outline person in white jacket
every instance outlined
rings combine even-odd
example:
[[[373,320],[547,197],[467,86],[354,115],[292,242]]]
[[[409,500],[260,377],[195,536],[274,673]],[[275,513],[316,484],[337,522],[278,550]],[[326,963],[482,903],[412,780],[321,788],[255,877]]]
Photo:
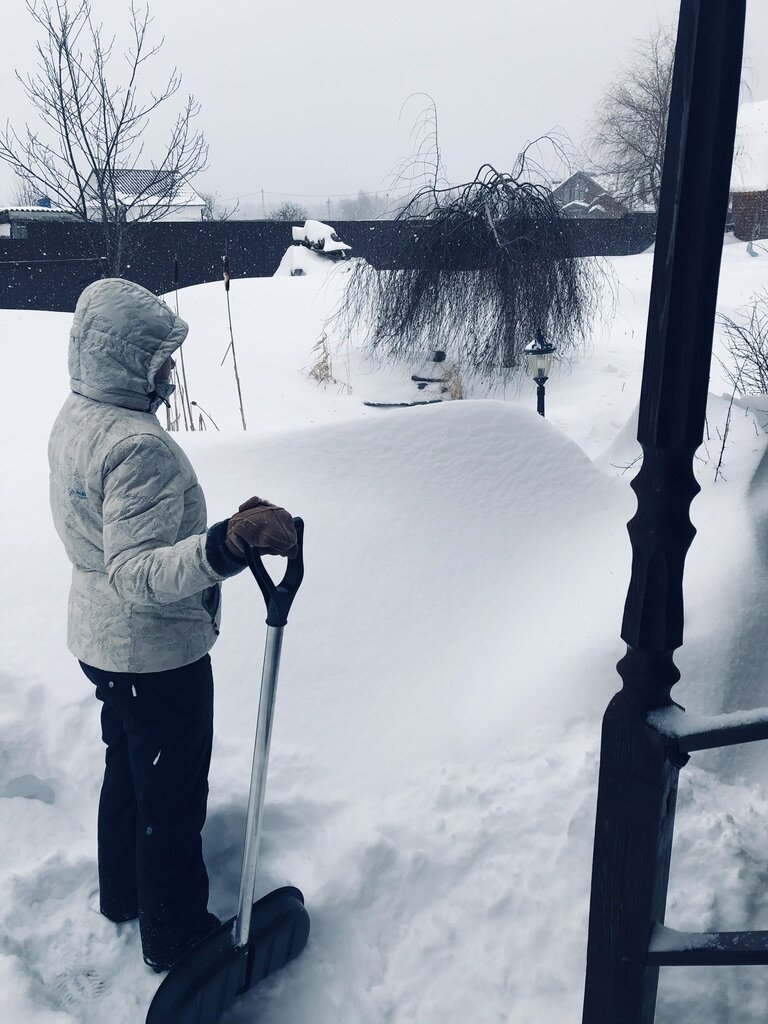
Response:
[[[123,279],[104,279],[86,287],[78,301],[69,338],[70,393],[54,424],[49,442],[50,496],[54,524],[72,564],[66,640],[102,703],[101,722],[106,755],[98,818],[98,864],[101,913],[117,923],[138,917],[144,958],[155,971],[166,970],[219,922],[207,909],[208,880],[199,835],[205,822],[213,728],[213,681],[209,653],[220,628],[220,582],[245,568],[244,545],[290,557],[297,552],[294,523],[288,511],[254,496],[228,519],[207,528],[205,498],[189,460],[156,419],[155,411],[171,394],[172,355],[186,338],[189,326],[152,292]]]

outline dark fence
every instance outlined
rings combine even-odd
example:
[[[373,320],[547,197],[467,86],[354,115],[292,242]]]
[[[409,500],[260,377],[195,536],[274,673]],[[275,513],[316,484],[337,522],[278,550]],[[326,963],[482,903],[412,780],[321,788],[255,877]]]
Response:
[[[271,221],[231,221],[221,222],[141,224],[130,229],[130,255],[122,275],[160,294],[173,289],[174,260],[178,262],[178,287],[183,287],[222,279],[222,256],[227,252],[232,278],[272,276],[292,241],[291,223]],[[79,293],[89,283],[103,275],[103,262],[98,258],[104,251],[96,224],[30,222],[25,225],[27,238],[0,238],[0,308],[73,311]],[[333,221],[337,234],[352,247],[352,254],[363,257],[378,269],[395,269],[418,265],[420,224],[389,221]],[[581,256],[622,255],[641,252],[654,241],[655,215],[633,214],[618,220],[563,220],[563,230],[571,233],[574,250]]]

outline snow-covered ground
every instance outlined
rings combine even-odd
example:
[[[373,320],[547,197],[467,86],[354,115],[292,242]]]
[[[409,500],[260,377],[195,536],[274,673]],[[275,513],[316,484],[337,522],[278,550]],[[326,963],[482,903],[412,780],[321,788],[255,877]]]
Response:
[[[290,882],[303,888],[313,922],[303,956],[235,1005],[226,1023],[388,1024],[556,1024],[580,1020],[600,718],[618,684],[619,630],[631,559],[625,524],[633,513],[634,435],[652,260],[650,255],[614,259],[616,305],[569,371],[556,372],[547,388],[547,421],[536,416],[532,383],[490,397],[475,383],[467,401],[403,410],[369,409],[362,402],[415,398],[408,371],[373,365],[329,332],[334,383],[318,386],[308,376],[325,318],[343,283],[343,270],[325,276],[311,253],[306,276],[233,282],[230,297],[248,433],[242,433],[231,362],[219,365],[229,342],[225,292],[218,283],[179,292],[180,313],[192,324],[184,355],[190,392],[222,430],[177,434],[206,489],[212,522],[256,492],[306,518],[306,578],[286,630],[258,889]],[[68,388],[66,353],[70,315],[0,310],[5,388],[0,413],[2,453],[0,663],[0,1020],[40,1024],[141,1022],[159,980],[142,963],[135,923],[116,927],[96,913],[95,820],[102,764],[97,702],[64,644],[68,565],[52,528],[47,503],[46,435]],[[768,496],[765,413],[734,406],[726,439],[727,383],[714,362],[707,439],[696,465],[703,490],[692,510],[699,532],[688,559],[686,627],[677,700],[702,714],[768,704],[765,663]],[[683,772],[667,924],[683,930],[768,928],[765,853],[768,843],[768,761],[760,744],[751,749],[695,757]],[[234,913],[264,630],[261,596],[249,575],[226,583],[223,630],[213,655],[218,697],[209,818],[204,835],[215,913]],[[763,1019],[768,983],[760,968],[663,970],[657,1021],[746,1023]],[[768,253],[752,259],[740,243],[725,246],[718,309],[731,314],[768,280]]]

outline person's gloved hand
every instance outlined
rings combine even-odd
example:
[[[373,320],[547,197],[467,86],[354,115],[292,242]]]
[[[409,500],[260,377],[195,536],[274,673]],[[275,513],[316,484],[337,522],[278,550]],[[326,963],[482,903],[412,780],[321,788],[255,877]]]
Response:
[[[229,517],[225,538],[226,547],[238,557],[245,558],[245,545],[256,548],[263,554],[279,555],[290,558],[295,557],[298,553],[297,535],[291,515],[284,509],[258,497],[254,496],[240,506],[238,512]]]

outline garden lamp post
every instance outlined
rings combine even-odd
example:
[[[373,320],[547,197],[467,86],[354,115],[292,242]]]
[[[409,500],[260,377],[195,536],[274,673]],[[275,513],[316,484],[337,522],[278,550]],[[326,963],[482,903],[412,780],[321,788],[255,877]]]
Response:
[[[543,417],[545,413],[545,384],[550,374],[552,362],[555,351],[555,346],[545,341],[539,330],[536,334],[536,339],[525,347],[525,351],[529,374],[537,384],[537,413]]]

